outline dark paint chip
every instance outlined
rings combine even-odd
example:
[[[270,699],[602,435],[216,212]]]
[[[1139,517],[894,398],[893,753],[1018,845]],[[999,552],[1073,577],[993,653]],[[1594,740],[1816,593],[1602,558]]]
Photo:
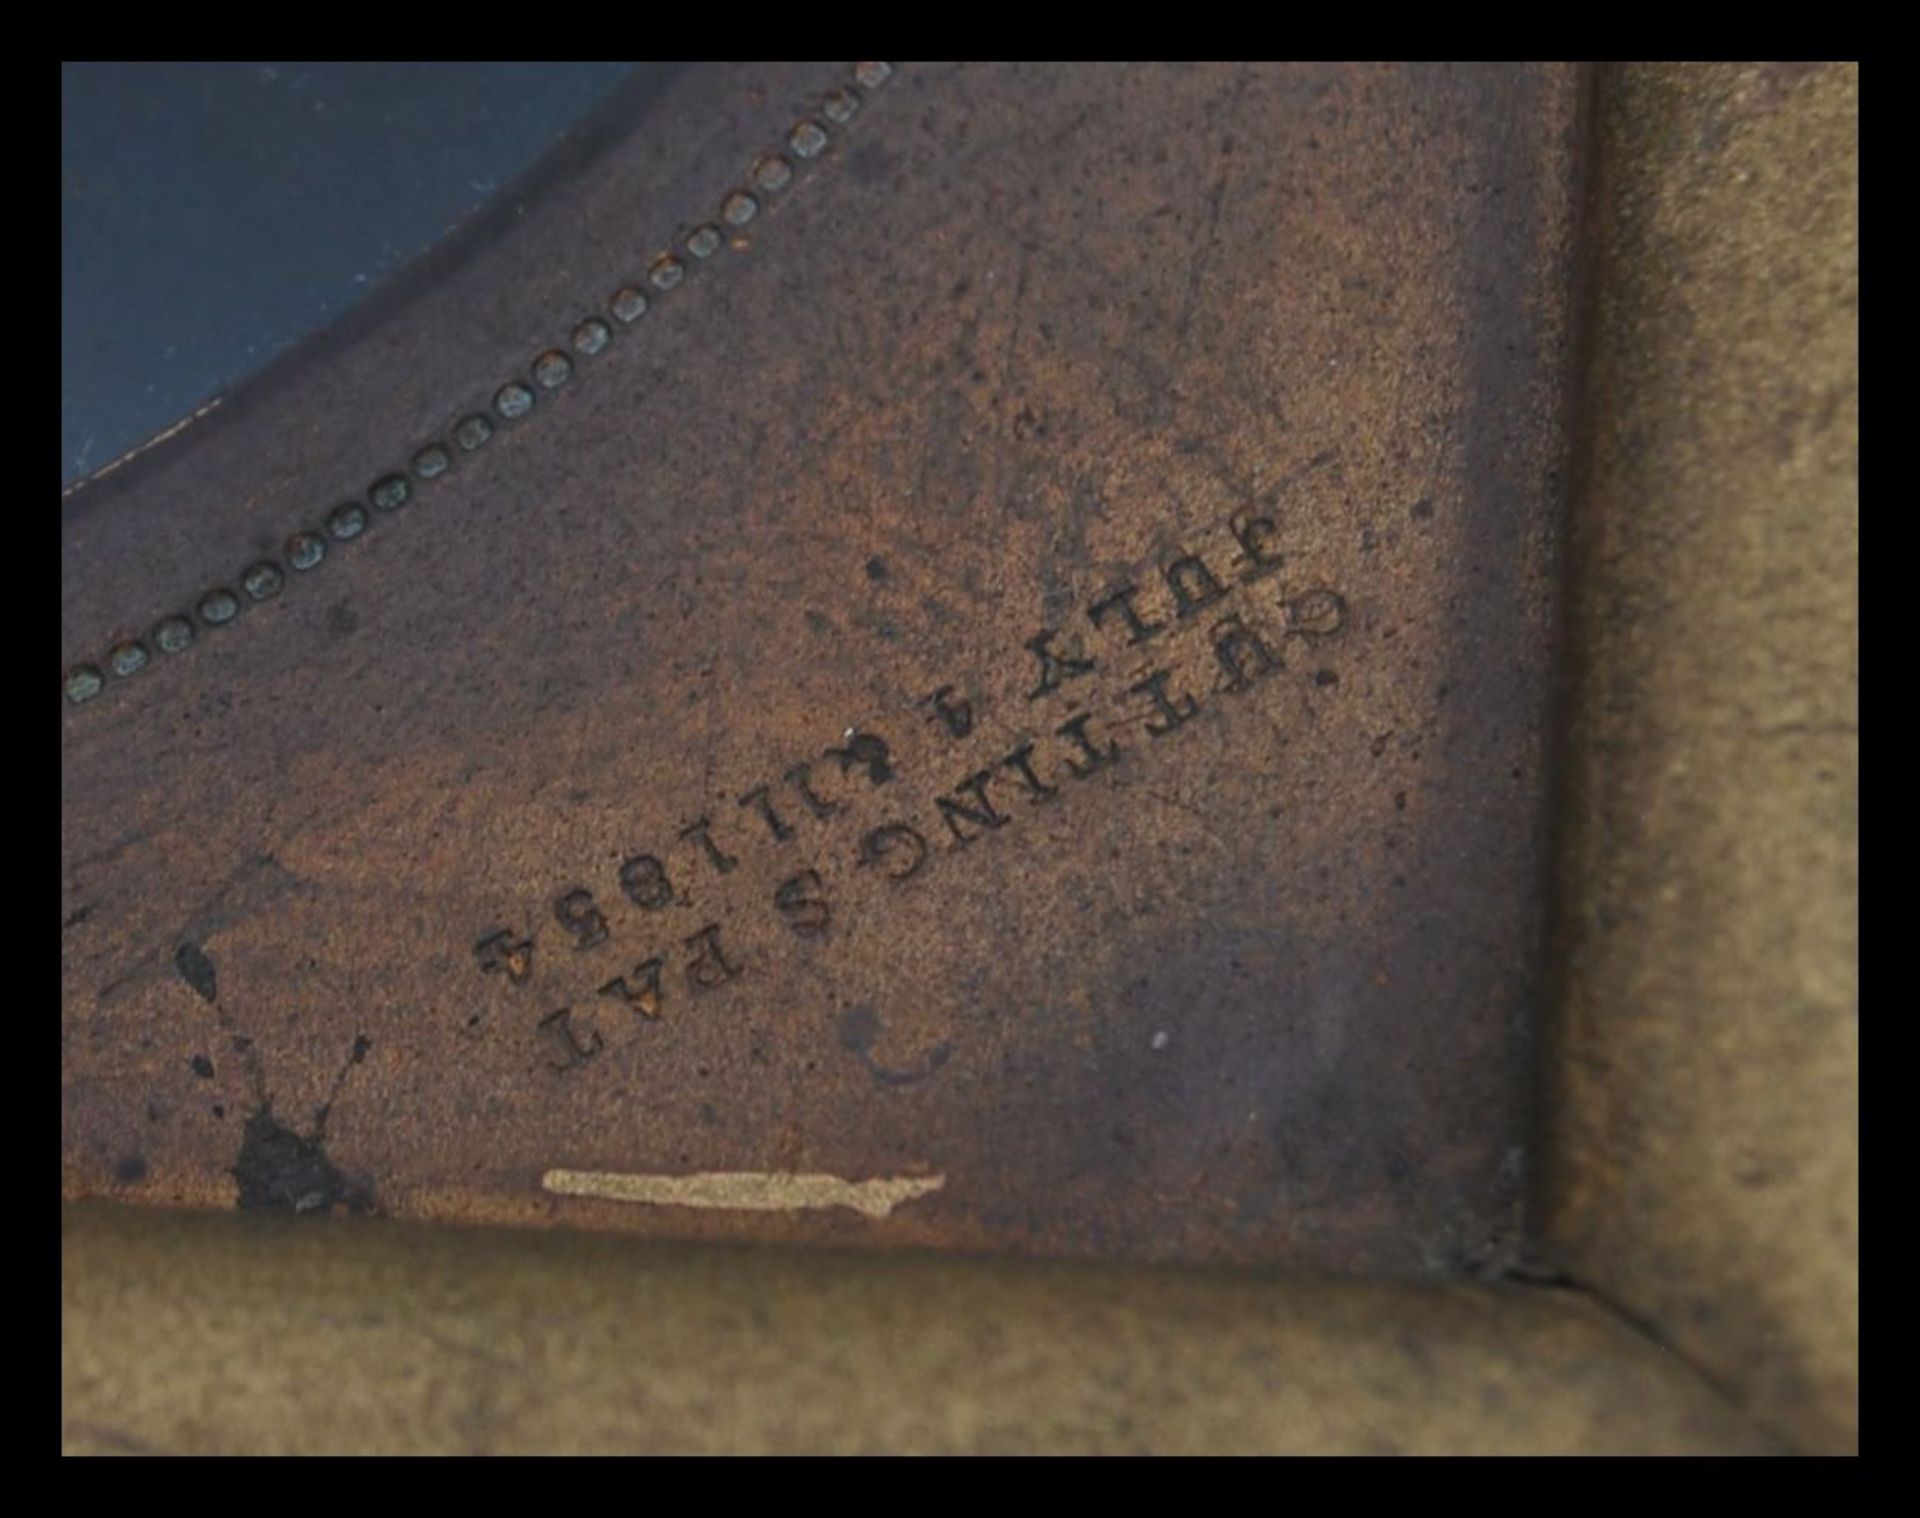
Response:
[[[327,1213],[335,1204],[345,1204],[352,1213],[371,1212],[371,1199],[364,1190],[354,1187],[327,1156],[319,1138],[305,1138],[278,1122],[270,1107],[264,1107],[247,1118],[242,1144],[231,1171],[239,1187],[237,1206],[244,1210],[269,1210],[296,1214]]]
[[[183,942],[175,951],[174,962],[178,974],[202,999],[210,1003],[215,1001],[217,993],[215,967],[209,956],[197,945]]]

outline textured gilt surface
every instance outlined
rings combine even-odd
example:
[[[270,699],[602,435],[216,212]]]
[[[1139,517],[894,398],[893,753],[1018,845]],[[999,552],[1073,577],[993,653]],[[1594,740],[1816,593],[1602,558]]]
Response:
[[[1711,1373],[1782,1439],[1807,1448],[1849,1449],[1857,1438],[1858,1314],[1858,629],[1858,71],[1850,66],[1634,69],[1609,79],[1602,150],[1597,346],[1588,400],[1595,455],[1574,553],[1577,628],[1562,866],[1564,1017],[1547,1104],[1553,1141],[1541,1186],[1543,1225],[1569,1271],[1646,1321]]]
[[[1498,1286],[1278,1280],[1253,1274],[653,1243],[614,1238],[137,1213],[80,1205],[67,1218],[66,1446],[74,1453],[975,1453],[1024,1454],[1760,1452],[1767,1443],[1677,1362],[1575,1295]]]

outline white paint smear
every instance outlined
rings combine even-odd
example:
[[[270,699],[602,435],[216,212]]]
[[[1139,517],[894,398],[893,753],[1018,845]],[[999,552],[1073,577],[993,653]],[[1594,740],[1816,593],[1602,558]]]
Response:
[[[643,1204],[749,1211],[791,1211],[845,1207],[876,1219],[885,1219],[897,1206],[943,1188],[945,1176],[875,1178],[857,1181],[826,1174],[735,1172],[658,1175],[554,1169],[542,1176],[543,1189],[553,1193]]]

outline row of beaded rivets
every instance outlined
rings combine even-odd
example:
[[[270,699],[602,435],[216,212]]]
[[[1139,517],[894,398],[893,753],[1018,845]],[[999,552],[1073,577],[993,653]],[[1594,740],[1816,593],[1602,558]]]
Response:
[[[83,663],[64,671],[63,695],[76,705],[96,698],[111,682],[132,678],[155,663],[155,655],[178,655],[193,645],[202,632],[233,624],[247,605],[276,598],[287,585],[290,572],[300,576],[319,568],[333,548],[359,538],[379,517],[405,507],[420,486],[448,474],[457,455],[475,453],[494,436],[499,423],[514,424],[534,412],[541,392],[557,390],[573,378],[577,361],[594,357],[611,345],[617,333],[639,321],[653,302],[682,283],[692,264],[707,261],[726,244],[723,228],[742,229],[758,215],[766,199],[786,189],[797,175],[793,160],[810,161],[827,149],[832,129],[844,126],[894,71],[888,62],[863,62],[853,65],[850,84],[829,89],[814,113],[793,124],[781,147],[758,157],[742,183],[721,197],[715,219],[698,225],[681,240],[680,250],[664,252],[651,263],[642,279],[620,285],[607,299],[605,314],[586,315],[571,328],[565,348],[554,346],[534,356],[526,375],[499,386],[486,409],[472,411],[455,422],[446,438],[416,448],[406,466],[376,479],[361,499],[334,506],[319,525],[297,531],[285,540],[281,559],[260,559],[246,566],[232,584],[218,584],[202,593],[190,611],[163,616],[146,634],[114,641],[98,663]]]

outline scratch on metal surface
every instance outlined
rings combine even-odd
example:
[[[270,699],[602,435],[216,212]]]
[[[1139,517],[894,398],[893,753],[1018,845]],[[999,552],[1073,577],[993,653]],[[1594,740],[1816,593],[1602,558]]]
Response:
[[[541,1186],[551,1193],[647,1204],[748,1211],[790,1211],[846,1207],[876,1219],[885,1219],[897,1206],[943,1188],[946,1176],[876,1178],[856,1181],[825,1174],[744,1172],[701,1173],[678,1175],[556,1170],[545,1173]]]
[[[224,396],[216,396],[172,425],[129,450],[99,469],[73,482],[62,490],[61,499],[66,499],[81,489],[112,473],[133,459],[181,432],[194,422],[206,416],[222,403]]]

